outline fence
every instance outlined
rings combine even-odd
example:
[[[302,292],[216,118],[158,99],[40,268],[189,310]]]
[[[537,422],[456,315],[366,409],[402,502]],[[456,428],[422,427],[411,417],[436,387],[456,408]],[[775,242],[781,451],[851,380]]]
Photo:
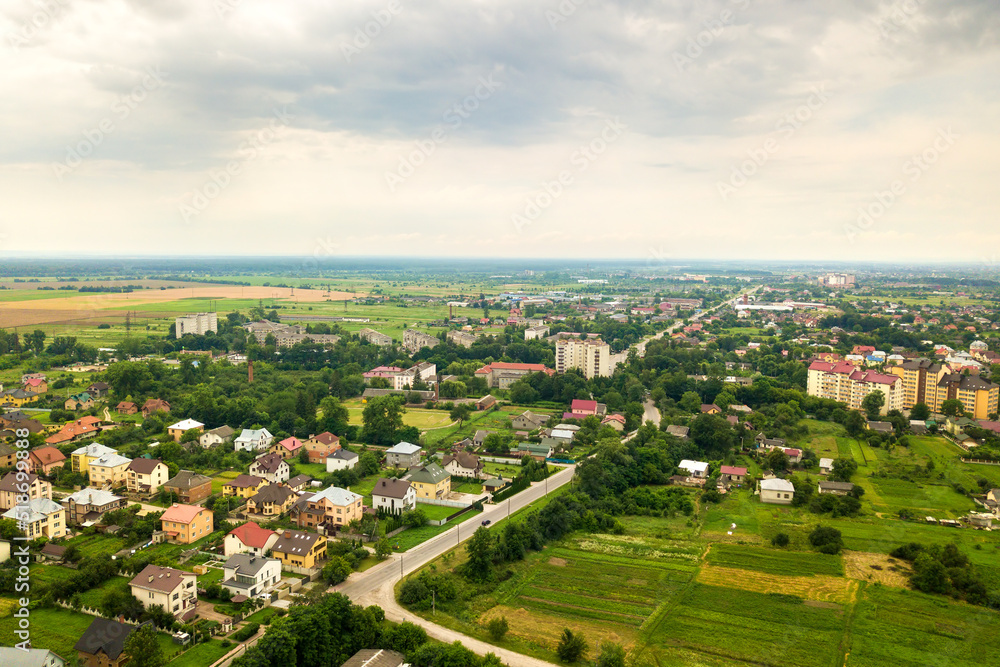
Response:
[[[975,459],[959,458],[964,463],[969,463],[991,465],[1000,465],[1000,461],[995,460],[983,459]]]
[[[458,508],[466,508],[472,504],[472,503],[461,501],[455,501],[443,499],[431,498],[418,498],[418,504],[425,504]]]

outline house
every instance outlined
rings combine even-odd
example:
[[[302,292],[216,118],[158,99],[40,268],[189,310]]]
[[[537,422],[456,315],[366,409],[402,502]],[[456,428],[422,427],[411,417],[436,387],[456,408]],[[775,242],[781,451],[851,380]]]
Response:
[[[386,465],[398,468],[409,468],[419,464],[423,452],[419,445],[415,445],[407,442],[401,442],[386,450],[385,455]]]
[[[130,634],[137,629],[136,626],[118,622],[114,620],[96,617],[74,645],[74,649],[78,652],[78,658],[83,667],[122,667],[129,661],[130,657],[124,650],[125,643]]]
[[[130,493],[147,495],[157,493],[161,487],[169,479],[169,470],[165,463],[158,459],[136,458],[128,466],[126,472],[126,487]]]
[[[708,467],[708,462],[703,462],[684,459],[678,464],[678,468],[687,472],[689,477],[701,478],[703,479],[707,477]]]
[[[720,479],[730,482],[737,483],[742,483],[746,478],[748,470],[744,467],[740,467],[724,465],[720,467]]]
[[[690,429],[688,426],[672,425],[667,425],[666,431],[668,434],[681,439],[684,440],[688,439]]]
[[[780,438],[768,438],[762,433],[758,433],[755,437],[755,443],[759,449],[785,449],[786,441]]]
[[[400,514],[405,511],[416,509],[416,490],[408,481],[389,478],[379,478],[372,490],[372,504],[375,510],[382,510],[394,514]]]
[[[546,415],[534,414],[529,411],[526,411],[512,418],[512,425],[515,430],[531,431],[542,427],[550,418]]]
[[[476,455],[463,451],[461,451],[453,455],[445,455],[442,461],[442,465],[447,472],[452,476],[465,477],[476,479],[482,478],[485,474],[484,470],[485,465]]]
[[[275,453],[280,455],[286,459],[297,457],[300,451],[303,451],[303,442],[292,436],[271,445],[270,453]]]
[[[832,471],[834,459],[830,458],[820,458],[819,462],[820,474],[828,474]]]
[[[523,455],[527,455],[538,461],[543,461],[551,456],[553,450],[551,444],[541,443],[537,443],[523,442],[518,444],[517,451]]]
[[[255,476],[264,478],[273,484],[278,484],[289,479],[290,475],[290,468],[287,462],[278,454],[267,453],[257,457],[251,464],[249,468],[249,473]]]
[[[64,659],[57,654],[47,649],[7,647],[0,647],[0,663],[9,667],[63,667],[67,664]]]
[[[19,504],[5,512],[1,517],[18,521],[18,527],[30,540],[45,536],[48,540],[66,536],[66,514],[64,508],[60,505],[47,498],[30,499],[27,503]]]
[[[72,461],[72,468],[74,472],[89,473],[89,468],[90,462],[108,454],[115,454],[116,450],[99,443],[92,443],[74,450],[71,455]]]
[[[256,494],[247,499],[246,510],[248,515],[268,517],[277,517],[289,510],[293,502],[297,499],[297,495],[289,488],[282,484],[269,484],[259,488]]]
[[[77,420],[64,424],[58,432],[46,438],[45,443],[53,445],[59,445],[77,441],[96,436],[101,430],[101,420],[96,417],[91,416],[87,416]]]
[[[867,429],[884,434],[891,434],[895,431],[892,422],[872,421],[868,420],[867,423]]]
[[[197,607],[197,578],[195,573],[149,564],[130,581],[129,585],[132,593],[147,610],[158,605],[174,616],[180,616]]]
[[[131,415],[136,414],[139,410],[135,403],[128,401],[122,401],[117,404],[116,408],[116,412],[120,414]]]
[[[826,480],[818,482],[818,492],[821,494],[846,495],[856,486],[852,483],[846,482],[827,481]]]
[[[88,487],[63,497],[61,504],[65,507],[67,523],[75,525],[88,525],[97,523],[106,512],[122,508],[127,505],[126,499],[105,490]]]
[[[286,529],[282,531],[272,547],[272,554],[281,561],[283,567],[297,567],[309,569],[314,568],[317,562],[326,558],[327,544],[326,538],[318,534]]]
[[[762,480],[759,485],[759,491],[761,503],[778,504],[791,504],[794,493],[794,487],[791,482],[778,478]]]
[[[182,544],[190,544],[204,537],[213,531],[213,515],[211,511],[203,507],[183,504],[174,504],[164,511],[160,518],[162,530],[167,534],[169,541]]]
[[[3,392],[0,396],[0,405],[16,407],[20,407],[37,400],[39,395],[19,388]]]
[[[713,415],[721,413],[721,408],[714,404],[702,404],[700,407],[700,412],[703,414],[709,414]]]
[[[203,448],[207,448],[218,445],[227,443],[233,440],[235,434],[235,430],[227,425],[225,425],[206,431],[199,437],[198,442]]]
[[[103,398],[107,396],[110,390],[110,386],[105,382],[99,381],[91,384],[86,390],[90,395],[96,399]]]
[[[47,379],[43,377],[32,377],[24,380],[21,387],[26,391],[38,395],[46,394],[48,390]]]
[[[18,505],[18,498],[30,500],[43,498],[52,499],[52,487],[50,483],[40,478],[35,474],[27,474],[22,471],[17,472],[11,471],[0,480],[0,510],[8,510]]]
[[[602,425],[608,425],[620,433],[624,431],[626,423],[626,420],[624,416],[619,414],[609,414],[601,422]]]
[[[307,498],[305,503],[298,505],[298,511],[295,519],[298,526],[311,528],[323,525],[329,528],[346,526],[352,521],[361,519],[363,511],[363,497],[346,489],[336,487],[330,487]]]
[[[255,495],[266,482],[264,478],[246,474],[240,474],[234,479],[224,484],[222,488],[222,493],[224,497],[236,497],[245,499]]]
[[[571,403],[571,408],[570,412],[574,415],[590,416],[591,415],[599,415],[604,414],[604,411],[600,410],[601,404],[594,400],[574,399]]]
[[[142,416],[146,418],[158,412],[170,413],[170,405],[167,401],[159,399],[148,399],[141,408]]]
[[[337,470],[350,469],[354,468],[359,461],[359,455],[347,449],[337,449],[327,454],[325,459],[327,472],[333,472]]]
[[[405,656],[400,653],[386,649],[361,649],[340,667],[409,667]]]
[[[59,449],[50,445],[43,445],[30,451],[28,460],[29,470],[34,473],[51,474],[55,469],[62,468],[65,464],[66,458]]]
[[[204,424],[192,419],[185,419],[168,426],[168,434],[174,441],[179,442],[184,434],[190,430],[194,430],[200,433],[204,433]]]
[[[273,437],[265,427],[261,429],[243,429],[241,433],[234,441],[235,451],[263,451],[268,449],[273,441]]]
[[[313,478],[306,474],[300,474],[291,478],[284,483],[294,492],[302,492],[313,480]]]
[[[64,409],[72,411],[87,410],[94,407],[94,398],[88,392],[82,392],[68,397],[64,403]]]
[[[224,555],[229,556],[238,553],[250,553],[258,556],[262,556],[271,549],[278,538],[277,532],[260,527],[256,522],[247,522],[231,530],[224,539]]]
[[[473,446],[478,447],[482,446],[484,442],[486,437],[489,435],[490,431],[480,429],[476,431],[472,439]]]
[[[211,495],[212,480],[208,477],[188,470],[181,470],[176,476],[162,485],[167,492],[175,494],[180,503],[195,503]]]
[[[788,456],[789,462],[793,464],[797,464],[801,462],[802,458],[802,450],[795,448],[786,448],[782,451]]]
[[[339,437],[329,432],[323,432],[323,433],[312,435],[302,444],[307,451],[316,451],[328,453],[341,447]]]
[[[67,547],[58,545],[53,542],[46,542],[46,543],[39,552],[39,555],[43,560],[51,562],[61,562],[64,560]]]
[[[0,441],[0,469],[13,468],[17,462],[17,454],[20,450],[10,443]],[[0,432],[0,437],[3,437],[7,434]],[[29,471],[31,471],[31,465],[29,461]],[[14,433],[11,433],[11,437],[13,437]]]
[[[436,463],[430,463],[413,470],[405,477],[414,487],[418,498],[426,498],[441,499],[451,491],[451,479],[449,474]]]
[[[490,394],[488,394],[477,400],[475,405],[477,410],[483,411],[488,410],[498,405],[496,397]]]
[[[114,487],[126,485],[127,475],[127,470],[132,460],[115,452],[106,454],[98,458],[90,461],[88,475],[92,485]]]
[[[269,592],[281,581],[281,561],[275,558],[258,557],[252,554],[239,553],[229,557],[223,566],[224,576],[220,586],[230,591],[234,595],[243,595],[249,598],[253,598]]]

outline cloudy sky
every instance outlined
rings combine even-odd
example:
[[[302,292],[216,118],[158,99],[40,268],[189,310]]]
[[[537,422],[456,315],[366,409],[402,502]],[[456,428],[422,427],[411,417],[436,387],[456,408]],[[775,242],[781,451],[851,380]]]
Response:
[[[997,209],[1000,14],[994,0],[929,0],[805,2],[786,0],[603,1],[599,0],[336,0],[9,0],[0,7],[0,202],[0,254],[278,254],[323,257],[354,255],[687,258],[984,261],[1000,243]]]

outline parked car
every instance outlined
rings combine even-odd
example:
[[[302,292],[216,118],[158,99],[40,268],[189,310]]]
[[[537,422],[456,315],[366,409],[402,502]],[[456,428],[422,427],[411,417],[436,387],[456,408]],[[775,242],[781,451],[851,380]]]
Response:
[[[486,519],[481,522],[482,526],[488,526],[491,524],[491,520],[487,519]]]

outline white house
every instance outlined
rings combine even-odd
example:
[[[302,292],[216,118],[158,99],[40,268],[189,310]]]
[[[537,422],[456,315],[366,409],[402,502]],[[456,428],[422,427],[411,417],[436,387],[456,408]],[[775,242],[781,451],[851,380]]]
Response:
[[[373,508],[377,510],[381,509],[394,514],[399,514],[408,510],[415,509],[416,503],[416,492],[413,486],[407,481],[388,478],[380,478],[376,483],[372,491]]]
[[[224,576],[221,585],[235,595],[244,595],[250,598],[266,593],[279,583],[281,578],[281,564],[278,559],[261,557],[253,554],[241,553],[230,556],[223,566]]]
[[[278,539],[278,533],[261,527],[253,522],[247,522],[231,530],[224,538],[224,555],[229,556],[239,553],[248,553],[262,557],[274,544]]]
[[[199,444],[204,448],[208,448],[217,445],[223,444],[233,440],[235,434],[235,430],[227,425],[225,425],[206,431],[199,437]]]
[[[145,609],[158,605],[174,616],[178,616],[196,608],[197,600],[196,575],[193,573],[150,564],[130,581],[131,592],[142,604]]]
[[[337,449],[326,456],[326,466],[327,472],[333,472],[337,470],[350,469],[354,468],[357,464],[359,460],[359,455],[346,449]]]
[[[46,649],[7,647],[0,647],[0,663],[8,667],[64,667],[66,663],[64,659],[50,650]]]
[[[410,443],[404,441],[397,444],[385,451],[386,465],[399,468],[408,468],[419,464],[422,451],[421,446]]]
[[[249,474],[255,476],[265,479],[272,484],[278,484],[287,481],[290,477],[290,467],[280,454],[274,453],[269,453],[257,457],[251,464],[249,468]]]
[[[478,456],[464,451],[461,451],[453,455],[445,455],[442,461],[442,466],[450,475],[478,479],[485,476],[484,469],[484,464]]]
[[[819,466],[821,474],[828,474],[832,472],[833,462],[833,458],[821,458],[819,462]]]
[[[243,429],[240,435],[235,439],[234,443],[236,451],[258,451],[267,450],[270,446],[273,440],[273,435],[269,433],[265,427],[261,429]]]
[[[708,467],[708,463],[704,462],[688,460],[682,460],[678,466],[680,469],[686,471],[690,477],[703,478],[707,478]]]
[[[791,504],[794,493],[794,487],[792,483],[786,480],[778,478],[767,479],[763,480],[759,484],[761,502],[773,504]]]

